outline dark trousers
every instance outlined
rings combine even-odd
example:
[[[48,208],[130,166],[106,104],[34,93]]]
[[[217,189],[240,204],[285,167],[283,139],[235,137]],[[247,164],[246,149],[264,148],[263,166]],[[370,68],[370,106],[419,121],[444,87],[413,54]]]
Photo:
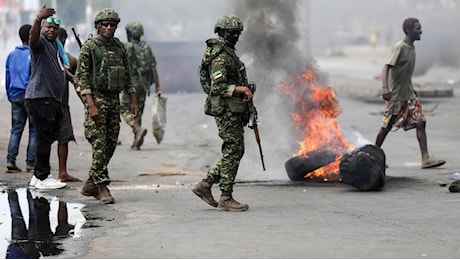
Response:
[[[12,226],[11,241],[7,249],[6,255],[5,259],[15,258],[15,259],[19,258],[23,259],[30,258],[39,258],[39,254],[35,246],[36,228],[36,216],[34,202],[29,189],[27,189],[27,197],[29,213],[29,229],[27,229],[24,220],[19,201],[18,195],[16,190],[8,190],[8,200],[10,209]]]
[[[47,178],[50,173],[50,155],[52,143],[57,140],[59,129],[59,124],[63,115],[61,103],[51,98],[42,98],[38,99],[26,99],[25,103],[27,111],[31,116],[37,132],[37,143],[35,157],[35,167],[34,174],[36,178],[43,180]]]

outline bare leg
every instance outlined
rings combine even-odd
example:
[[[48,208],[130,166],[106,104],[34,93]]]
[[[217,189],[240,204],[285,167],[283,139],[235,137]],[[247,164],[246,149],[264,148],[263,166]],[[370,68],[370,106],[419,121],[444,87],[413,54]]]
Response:
[[[375,145],[380,148],[382,145],[385,139],[392,127],[396,118],[395,116],[392,116],[386,128],[381,127],[381,128],[378,134],[377,135]]]
[[[416,127],[416,132],[417,140],[418,140],[422,156],[422,159],[429,156],[427,145],[427,140],[425,128],[426,128],[426,122],[419,122]]]
[[[58,146],[58,150],[59,170],[59,174],[58,179],[63,182],[81,182],[81,180],[68,174],[67,169],[68,146],[68,143],[59,143]]]
[[[59,201],[58,214],[58,225],[68,225],[68,215],[67,206],[65,202],[61,201]]]
[[[389,131],[388,132],[385,128],[381,128],[378,134],[377,135],[375,145],[379,147],[381,147],[381,146],[383,143]]]

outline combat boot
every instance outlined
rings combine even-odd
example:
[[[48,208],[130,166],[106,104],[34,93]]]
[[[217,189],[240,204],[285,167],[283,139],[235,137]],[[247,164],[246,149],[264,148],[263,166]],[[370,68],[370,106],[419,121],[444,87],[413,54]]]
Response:
[[[143,144],[144,138],[148,131],[147,129],[136,124],[133,126],[134,140],[131,148],[135,150],[140,150],[141,145]]]
[[[113,204],[114,202],[114,198],[112,197],[110,192],[106,184],[104,183],[98,185],[99,197],[101,204]]]
[[[97,185],[94,183],[92,178],[90,176],[87,181],[85,183],[80,192],[82,195],[87,196],[92,196],[97,199],[98,199],[98,197],[99,193]]]
[[[218,204],[213,197],[211,192],[211,188],[213,184],[213,181],[209,176],[205,179],[204,179],[197,184],[192,188],[192,192],[199,197],[208,204],[213,207],[217,207],[219,205]]]
[[[235,212],[244,211],[248,209],[250,207],[246,204],[243,204],[233,199],[231,192],[222,192],[218,205],[218,210],[227,211],[231,211]]]

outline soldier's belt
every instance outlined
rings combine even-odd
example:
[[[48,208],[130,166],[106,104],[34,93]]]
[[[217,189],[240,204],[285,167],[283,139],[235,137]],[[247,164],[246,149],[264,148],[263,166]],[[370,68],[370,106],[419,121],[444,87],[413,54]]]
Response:
[[[222,106],[229,106],[232,101],[235,102],[239,103],[243,103],[243,102],[242,98],[236,97],[230,97],[226,98],[220,98],[219,104]]]
[[[221,106],[228,107],[231,112],[236,113],[244,113],[248,108],[248,107],[247,103],[244,103],[242,98],[238,97],[231,97],[229,98],[221,98],[219,103],[220,105]]]
[[[120,91],[104,91],[96,90],[98,91],[93,91],[93,93],[103,95],[112,96],[119,95],[120,93]]]

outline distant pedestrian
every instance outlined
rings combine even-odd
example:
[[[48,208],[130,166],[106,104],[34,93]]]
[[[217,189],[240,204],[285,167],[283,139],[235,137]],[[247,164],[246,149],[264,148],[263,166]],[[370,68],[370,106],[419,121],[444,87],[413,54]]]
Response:
[[[235,51],[235,46],[243,29],[243,25],[240,19],[232,14],[220,17],[215,26],[214,31],[219,36],[206,41],[207,47],[202,61],[208,66],[208,73],[203,73],[209,75],[210,88],[208,96],[211,108],[204,113],[214,116],[218,131],[218,135],[223,141],[221,149],[222,154],[220,159],[217,163],[208,173],[206,177],[192,188],[193,193],[210,205],[224,211],[245,211],[250,207],[235,200],[232,195],[239,166],[245,150],[244,135],[244,126],[249,122],[247,103],[252,102],[253,94],[248,87],[248,82],[244,63],[240,60]],[[215,201],[211,193],[211,186],[217,182],[222,193],[219,202]]]
[[[130,72],[130,65],[124,45],[119,39],[114,36],[120,19],[118,13],[108,8],[103,8],[96,14],[94,22],[98,35],[89,39],[81,47],[77,72],[81,93],[85,98],[85,116],[84,120],[85,136],[92,146],[92,163],[87,180],[81,190],[81,194],[99,199],[102,204],[110,204],[115,202],[107,186],[111,183],[107,166],[115,151],[120,128],[120,92],[124,90],[130,95],[131,111],[131,117],[137,117],[139,112]]]
[[[429,155],[427,146],[426,125],[426,120],[422,112],[422,108],[415,91],[412,82],[412,77],[414,69],[416,56],[414,42],[421,39],[422,30],[422,26],[417,18],[410,17],[404,20],[402,27],[405,34],[405,38],[394,45],[391,54],[383,68],[382,75],[382,96],[386,103],[382,125],[375,142],[376,146],[381,147],[387,135],[394,125],[398,130],[401,126],[404,130],[416,129],[416,134],[419,144],[422,158],[421,169],[437,167],[445,164],[445,161],[437,159]]]
[[[26,171],[34,171],[35,160],[36,138],[36,131],[31,116],[28,115],[25,105],[25,97],[26,89],[29,83],[31,62],[29,47],[29,32],[32,26],[29,24],[23,24],[19,30],[19,36],[23,45],[16,46],[14,50],[10,52],[6,60],[6,69],[5,84],[7,96],[11,104],[11,132],[8,146],[7,161],[7,173],[15,173],[23,171],[16,165],[16,158],[19,152],[20,142],[27,120],[29,124],[29,133],[26,157]]]
[[[34,23],[30,31],[30,49],[32,61],[29,85],[26,90],[25,101],[27,112],[31,115],[37,131],[37,140],[36,157],[34,175],[29,185],[34,186],[39,189],[54,189],[66,187],[66,183],[61,182],[51,177],[50,156],[52,143],[57,140],[59,129],[59,125],[62,118],[62,99],[64,91],[66,87],[66,73],[62,54],[64,50],[60,48],[57,40],[60,23],[59,19],[52,17],[56,12],[54,8],[47,8],[45,4],[36,16]]]
[[[144,30],[142,24],[138,22],[130,22],[125,25],[128,41],[125,46],[131,64],[133,84],[136,90],[136,98],[139,109],[139,114],[135,119],[131,115],[130,95],[125,91],[122,92],[121,103],[121,115],[124,120],[132,129],[134,135],[134,139],[130,149],[139,150],[148,131],[147,129],[142,127],[142,117],[145,104],[146,96],[150,96],[150,89],[152,84],[155,84],[155,94],[161,94],[161,89],[158,76],[156,59],[150,46],[143,40],[140,39],[144,34]]]
[[[69,84],[67,83],[62,100],[63,117],[59,125],[59,134],[57,139],[58,143],[57,149],[58,151],[58,160],[59,170],[58,179],[62,182],[82,182],[79,178],[74,177],[69,174],[67,169],[68,147],[69,142],[74,141],[75,143],[75,138],[74,136],[69,105]],[[67,81],[74,83],[77,65],[78,62],[76,58],[69,53],[64,53],[68,57],[66,66],[67,72]],[[59,35],[58,37],[62,44],[62,46],[65,46],[66,40],[68,35],[66,30],[60,26],[59,31]],[[78,96],[81,97],[76,90]]]

